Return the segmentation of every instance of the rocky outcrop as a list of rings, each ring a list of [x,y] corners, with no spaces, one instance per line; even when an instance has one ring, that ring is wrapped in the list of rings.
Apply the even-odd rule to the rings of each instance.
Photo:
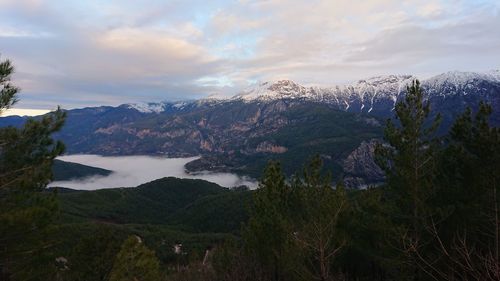
[[[211,152],[212,150],[213,152],[213,147],[212,143],[206,140],[202,140],[200,144],[200,148],[203,150]]]
[[[287,148],[282,146],[276,145],[268,141],[260,142],[256,149],[256,152],[265,153],[272,153],[279,154],[284,153],[288,150]]]
[[[359,147],[352,151],[344,161],[343,165],[344,175],[344,183],[347,187],[354,188],[363,188],[372,185],[377,185],[383,182],[385,178],[384,172],[380,168],[374,161],[374,153],[377,140],[374,139],[362,142]]]

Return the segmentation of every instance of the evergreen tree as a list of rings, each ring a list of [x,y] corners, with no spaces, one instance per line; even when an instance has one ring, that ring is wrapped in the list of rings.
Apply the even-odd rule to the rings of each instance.
[[[424,101],[424,94],[417,79],[407,89],[406,97],[395,105],[396,124],[389,119],[386,126],[384,139],[388,145],[379,144],[376,150],[376,157],[379,165],[385,170],[387,178],[386,191],[386,202],[393,205],[392,219],[400,228],[401,233],[397,234],[401,243],[400,248],[403,253],[408,259],[409,274],[418,279],[418,269],[416,253],[420,253],[428,245],[424,237],[426,221],[432,214],[433,210],[430,209],[428,203],[435,191],[434,184],[436,173],[436,166],[439,156],[440,139],[435,134],[441,120],[440,115],[430,119],[430,103]]]
[[[386,204],[384,197],[385,197],[383,187],[373,187],[363,190],[348,190],[348,200],[349,206],[345,215],[345,220],[343,228],[345,233],[348,234],[348,245],[342,252],[338,260],[341,268],[349,277],[347,280],[390,280],[391,273],[400,269],[401,265],[400,252],[399,247],[393,247],[394,243],[394,233],[398,234],[398,226],[390,220],[391,213],[391,207]]]
[[[330,176],[321,175],[322,163],[320,156],[316,156],[305,170],[303,176],[295,176],[291,183],[287,183],[278,163],[272,161],[266,168],[263,179],[260,184],[260,189],[255,192],[253,209],[250,214],[250,218],[243,235],[245,245],[258,261],[267,273],[270,280],[332,280],[336,273],[334,261],[348,241],[339,224],[342,219],[347,207],[347,201],[343,187],[339,185],[335,190],[332,186]]]
[[[19,88],[15,86],[10,83],[11,76],[14,71],[14,67],[9,60],[5,60],[0,62],[0,88],[1,86],[0,95],[0,114],[5,110],[11,108],[17,101],[16,96],[19,90]]]
[[[113,267],[113,262],[121,247],[122,235],[115,230],[113,228],[103,224],[104,225],[97,225],[98,229],[91,235],[85,237],[78,242],[73,249],[69,259],[69,263],[68,280],[83,281],[90,280],[101,281],[105,281],[109,280],[110,274]]]
[[[161,280],[161,276],[159,266],[159,262],[154,252],[145,246],[140,237],[134,235],[128,237],[121,246],[121,250],[117,255],[110,276],[110,281],[156,281]]]
[[[448,206],[451,211],[449,216],[434,229],[431,233],[438,242],[439,248],[445,260],[442,266],[433,268],[432,275],[442,278],[446,275],[448,280],[500,280],[499,239],[499,204],[498,200],[500,173],[500,129],[489,125],[489,119],[492,112],[492,107],[482,102],[474,116],[471,109],[467,109],[463,114],[456,119],[448,137],[448,145],[440,163],[440,185],[441,189],[434,203],[435,205]]]
[[[246,247],[253,256],[254,254],[260,264],[271,280],[290,280],[292,273],[295,269],[293,265],[297,252],[293,249],[291,213],[292,208],[297,208],[293,205],[291,188],[286,182],[279,163],[275,162],[270,162],[264,172],[264,177],[259,185],[260,187],[254,194],[254,202],[248,223],[243,231],[243,237]]]
[[[65,113],[58,109],[58,110],[39,119],[29,119],[21,129],[10,127],[0,128],[0,274],[19,279],[26,279],[31,271],[26,269],[28,257],[34,258],[45,248],[49,246],[43,242],[44,238],[43,231],[50,221],[57,208],[55,197],[43,192],[52,176],[51,167],[53,159],[64,151],[64,146],[61,142],[52,140],[51,134],[59,130],[64,123]],[[16,95],[19,90],[9,82],[14,69],[9,60],[7,60],[0,63],[0,113],[14,105],[17,100]]]
[[[295,177],[293,188],[295,193],[298,193],[299,204],[295,207],[299,209],[297,216],[294,220],[294,240],[299,248],[303,251],[303,263],[308,265],[304,267],[305,272],[298,272],[304,280],[334,280],[335,274],[334,260],[339,256],[341,252],[347,244],[347,239],[340,224],[348,206],[345,191],[342,185],[338,184],[335,189],[332,187],[330,175],[325,176],[321,175],[322,161],[319,155],[314,157],[305,170],[303,177]]]

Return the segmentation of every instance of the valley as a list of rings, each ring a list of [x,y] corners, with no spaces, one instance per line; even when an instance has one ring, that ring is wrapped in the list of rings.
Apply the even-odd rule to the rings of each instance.
[[[323,0],[102,1],[0,0],[0,239],[0,281],[472,281],[500,281],[500,0],[452,1]]]
[[[67,110],[66,126],[54,136],[66,144],[68,154],[95,154],[107,156],[146,155],[179,158],[201,156],[185,164],[186,170],[191,173],[206,171],[220,173],[231,173],[256,179],[260,179],[263,167],[271,159],[282,161],[284,172],[290,175],[301,168],[298,163],[302,163],[315,154],[319,154],[325,163],[326,169],[332,172],[335,180],[344,180],[348,186],[355,188],[378,184],[383,181],[383,176],[373,161],[373,141],[382,137],[385,120],[393,114],[394,104],[405,96],[406,88],[415,77],[410,75],[388,75],[358,81],[351,84],[329,87],[306,87],[289,80],[284,80],[259,84],[229,98],[214,98],[173,102],[125,104],[116,107],[106,106]],[[453,119],[468,106],[475,110],[483,99],[495,108],[500,108],[500,75],[498,71],[480,73],[455,71],[441,74],[422,81],[425,97],[431,104],[432,112],[441,112],[442,122],[438,132],[444,135],[448,130]],[[0,117],[0,126],[23,124],[19,117]],[[500,124],[500,114],[495,110],[491,118],[492,124]]]

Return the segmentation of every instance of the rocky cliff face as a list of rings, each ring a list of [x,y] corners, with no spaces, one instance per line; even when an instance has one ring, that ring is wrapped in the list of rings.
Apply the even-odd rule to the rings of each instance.
[[[377,140],[373,139],[369,141],[364,141],[353,151],[346,158],[343,163],[344,177],[343,175],[344,184],[348,187],[356,187],[358,188],[377,185],[383,182],[385,178],[384,173],[374,161],[375,144],[381,140]]]
[[[288,150],[286,147],[277,145],[272,143],[268,141],[265,141],[258,144],[255,150],[258,153],[274,153],[279,154],[284,153]]]

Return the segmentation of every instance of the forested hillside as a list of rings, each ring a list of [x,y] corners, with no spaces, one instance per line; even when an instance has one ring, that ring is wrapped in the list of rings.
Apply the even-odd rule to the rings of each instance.
[[[93,176],[106,176],[112,173],[112,171],[100,168],[88,166],[76,163],[61,161],[63,160],[53,160],[52,171],[53,176],[52,180],[57,181],[80,179]]]

